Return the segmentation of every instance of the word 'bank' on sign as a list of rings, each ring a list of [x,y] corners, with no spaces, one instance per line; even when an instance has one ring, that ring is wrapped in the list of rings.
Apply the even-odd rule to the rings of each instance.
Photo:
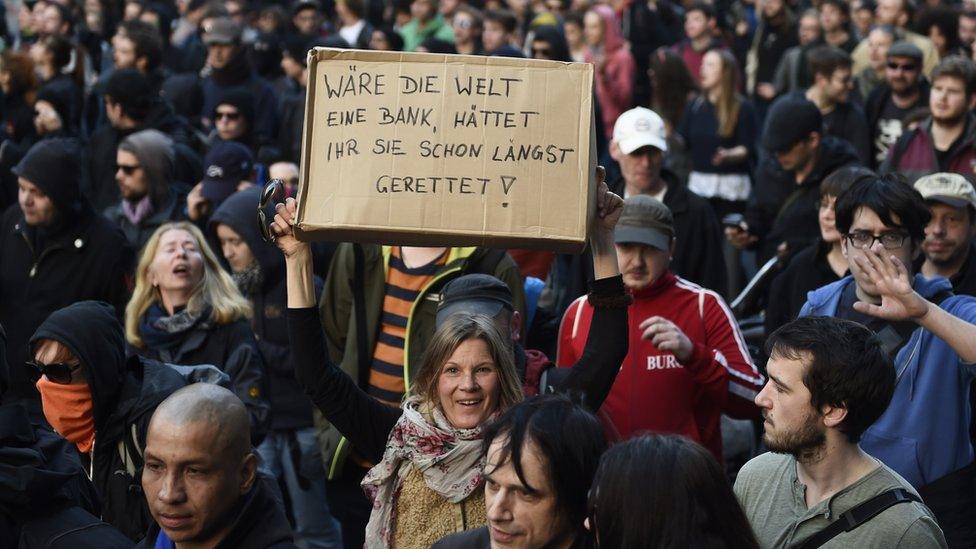
[[[316,48],[310,51],[297,231],[299,238],[405,245],[518,247],[579,253],[585,245],[588,226],[595,211],[595,137],[593,115],[593,68],[588,64],[457,55],[421,54]]]

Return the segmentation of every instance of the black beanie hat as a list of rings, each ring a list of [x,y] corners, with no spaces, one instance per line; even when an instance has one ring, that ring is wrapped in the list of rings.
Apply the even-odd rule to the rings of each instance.
[[[79,183],[81,179],[80,150],[76,140],[65,138],[54,138],[43,140],[35,144],[12,170],[15,175],[25,179],[37,187],[49,197],[62,215],[77,216],[82,213],[84,202]]]

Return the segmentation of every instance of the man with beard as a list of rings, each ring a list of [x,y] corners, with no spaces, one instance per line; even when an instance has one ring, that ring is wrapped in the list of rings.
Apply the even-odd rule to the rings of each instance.
[[[959,174],[937,173],[919,179],[914,186],[925,199],[933,217],[925,229],[926,237],[922,247],[925,256],[919,272],[928,277],[941,276],[950,280],[955,294],[976,295],[976,261],[971,261],[973,241],[976,236],[976,191],[971,183]]]
[[[840,528],[831,546],[930,548],[946,547],[945,539],[931,512],[922,504],[916,491],[894,471],[857,446],[863,431],[879,418],[891,400],[895,385],[895,373],[878,337],[856,322],[822,317],[801,318],[778,329],[767,341],[769,382],[756,398],[765,418],[763,440],[770,451],[751,460],[739,471],[734,490],[762,547],[818,547],[826,541],[810,543],[820,533],[855,516],[868,518],[853,528]],[[893,496],[877,515],[848,513],[885,493]]]
[[[903,133],[902,119],[909,113],[915,109],[926,105],[928,100],[928,85],[921,72],[923,54],[917,47],[910,43],[902,41],[891,45],[885,57],[884,80],[873,89],[866,99],[865,109],[873,142],[871,167],[876,168],[886,159],[890,148]],[[877,41],[882,33],[872,31]]]
[[[174,181],[174,159],[173,144],[170,138],[157,130],[148,129],[134,133],[123,139],[118,148],[116,160],[117,165],[116,180],[122,199],[102,212],[108,219],[119,226],[134,249],[141,249],[154,231],[163,223],[182,219],[187,187]]]
[[[865,430],[860,443],[864,450],[898,473],[916,488],[937,518],[951,547],[976,547],[976,527],[972,520],[972,510],[976,504],[976,465],[970,437],[971,384],[976,377],[976,299],[951,293],[952,285],[942,277],[929,278],[914,273],[913,260],[920,256],[926,227],[932,217],[921,194],[898,178],[866,178],[857,181],[836,201],[836,227],[843,236],[842,248],[852,275],[811,292],[799,316],[829,316],[859,322],[877,334],[885,351],[894,362],[897,379],[890,407]],[[833,347],[845,345],[832,340]]]
[[[974,106],[974,96],[976,92],[976,68],[971,60],[956,56],[951,56],[942,61],[932,73],[932,89],[929,96],[930,117],[924,120],[913,130],[902,135],[892,148],[884,164],[879,169],[880,173],[899,172],[912,182],[925,175],[937,172],[950,172],[972,176],[976,162],[976,116],[969,112]]]
[[[930,39],[912,31],[909,27],[914,17],[915,5],[914,0],[878,0],[875,9],[875,23],[881,25],[889,25],[896,28],[906,41],[916,46],[923,54],[924,61],[922,66],[924,74],[930,74],[939,61],[939,53]],[[864,39],[852,52],[855,73],[870,65],[868,40]]]

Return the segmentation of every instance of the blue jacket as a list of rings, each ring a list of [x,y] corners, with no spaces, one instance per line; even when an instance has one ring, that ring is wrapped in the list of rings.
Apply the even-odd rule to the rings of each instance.
[[[970,385],[976,373],[976,365],[966,364],[948,344],[923,328],[917,328],[895,358],[897,381],[893,397],[886,411],[862,436],[861,447],[897,472],[915,487],[919,488],[973,462],[974,455],[969,436],[971,413],[969,401]],[[835,316],[844,289],[854,281],[851,275],[811,292],[799,316]],[[976,298],[954,294],[939,305],[943,310],[970,323],[976,323]],[[921,275],[915,275],[914,288],[923,297],[928,298],[951,288],[949,281],[941,277],[927,279]]]

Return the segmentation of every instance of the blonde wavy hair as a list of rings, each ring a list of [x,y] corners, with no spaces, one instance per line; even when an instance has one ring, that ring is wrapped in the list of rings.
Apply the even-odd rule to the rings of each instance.
[[[492,318],[478,314],[471,315],[455,314],[448,318],[434,333],[423,355],[422,364],[409,393],[421,400],[421,406],[440,406],[437,390],[438,381],[442,368],[460,344],[471,339],[480,339],[485,341],[497,369],[499,381],[498,412],[503,412],[523,400],[523,390],[518,378],[510,345],[506,342]]]
[[[194,290],[187,305],[187,310],[192,313],[199,313],[209,305],[212,309],[210,319],[218,324],[227,324],[252,315],[252,307],[245,297],[241,294],[232,278],[221,266],[201,231],[191,223],[182,221],[163,224],[151,236],[144,247],[135,272],[135,288],[132,296],[126,307],[125,318],[126,337],[129,343],[138,348],[144,348],[145,344],[139,332],[139,322],[151,305],[161,301],[160,293],[149,280],[149,270],[157,251],[162,235],[168,231],[181,230],[190,234],[196,242],[197,248],[203,259],[203,277]]]

